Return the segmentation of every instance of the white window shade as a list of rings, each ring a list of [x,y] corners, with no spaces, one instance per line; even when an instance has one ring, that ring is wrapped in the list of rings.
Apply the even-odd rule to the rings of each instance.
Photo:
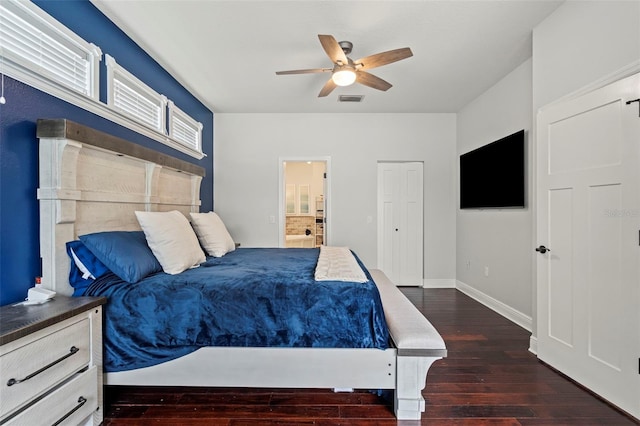
[[[145,124],[159,131],[163,130],[162,115],[162,106],[158,99],[154,100],[150,100],[134,90],[128,82],[115,78],[113,81],[114,88],[113,103],[113,107],[131,116]]]
[[[111,56],[105,54],[107,70],[107,104],[116,110],[146,126],[155,130],[166,135],[166,107],[167,101],[166,97],[156,92],[119,65],[116,62]]]
[[[169,137],[180,143],[197,151],[202,152],[202,133],[203,125],[195,120],[177,107],[172,101],[168,101],[169,111]]]
[[[2,74],[119,124],[170,147],[198,159],[204,158],[201,143],[201,126],[184,113],[184,118],[176,118],[171,126],[172,137],[167,134],[167,99],[150,88],[115,62],[109,55],[105,55],[107,66],[107,103],[100,102],[100,62],[102,55],[100,48],[86,41],[30,1],[20,0],[0,0],[0,60]]]
[[[85,41],[46,14],[30,2],[20,2],[12,0],[2,0],[0,4],[0,54],[6,63],[18,72],[38,76],[94,99],[98,98],[98,65],[102,54],[98,47]]]

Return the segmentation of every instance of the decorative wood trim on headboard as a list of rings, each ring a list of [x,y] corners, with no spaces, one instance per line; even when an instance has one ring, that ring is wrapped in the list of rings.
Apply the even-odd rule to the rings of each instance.
[[[83,234],[106,231],[131,231],[140,229],[134,212],[138,210],[153,211],[179,210],[186,215],[190,212],[198,212],[200,207],[200,185],[205,172],[202,167],[152,150],[65,119],[53,120],[38,120],[37,135],[39,139],[39,168],[40,182],[38,193],[40,208],[40,246],[42,261],[42,276],[43,286],[69,296],[73,291],[68,282],[70,260],[66,253],[66,242],[76,239]]]
[[[86,126],[74,122],[66,119],[37,119],[37,137],[41,138],[70,139],[97,147],[155,163],[162,166],[168,167],[204,177],[205,175],[205,169],[199,166],[144,147]]]

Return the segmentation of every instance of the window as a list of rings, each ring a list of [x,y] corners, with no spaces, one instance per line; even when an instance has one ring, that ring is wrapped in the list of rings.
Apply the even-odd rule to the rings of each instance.
[[[299,203],[299,213],[305,215],[310,213],[309,190],[309,184],[298,185]]]
[[[286,214],[288,215],[292,214],[296,214],[296,205],[295,200],[296,190],[295,192],[296,187],[295,184],[286,184],[285,198],[286,208]]]
[[[167,98],[159,94],[145,84],[125,69],[117,64],[114,58],[107,54],[105,58],[107,69],[107,104],[116,110],[137,121],[161,133],[165,134],[166,125],[165,124]]]
[[[102,54],[98,47],[83,40],[30,2],[20,2],[11,0],[0,1],[0,54],[4,59],[8,75],[14,75],[22,81],[26,80],[34,86],[39,88],[55,86],[58,90],[60,86],[95,100],[98,99],[99,72],[98,65]]]
[[[169,113],[169,137],[180,143],[197,151],[201,152],[202,148],[201,147],[202,131],[203,125],[192,118],[177,107],[172,101],[168,101]]]
[[[166,97],[156,92],[121,66],[111,56],[104,54],[107,70],[107,105],[99,99],[100,88],[99,65],[102,55],[100,48],[85,41],[30,1],[12,0],[0,0],[0,58],[4,74],[35,88],[105,118],[198,159],[202,159],[205,155],[202,151],[202,125],[171,103],[168,111]],[[167,133],[167,117],[169,113],[169,130]]]
[[[110,55],[106,54],[105,61],[107,68],[107,103],[110,107],[135,121],[168,137],[164,142],[173,147],[187,153],[194,152],[202,155],[202,133],[203,125],[178,108],[174,103],[152,89],[121,66]],[[168,107],[168,133],[167,128],[167,105]]]

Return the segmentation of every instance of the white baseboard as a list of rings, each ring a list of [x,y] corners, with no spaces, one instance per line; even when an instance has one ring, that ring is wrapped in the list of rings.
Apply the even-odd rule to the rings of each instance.
[[[456,288],[456,279],[423,279],[423,288]]]
[[[530,338],[530,344],[529,351],[535,355],[537,355],[537,345],[538,347],[537,337],[536,337],[532,335]]]
[[[518,325],[530,332],[532,331],[532,318],[520,312],[492,297],[460,281],[456,281],[456,288],[465,294],[486,306]]]

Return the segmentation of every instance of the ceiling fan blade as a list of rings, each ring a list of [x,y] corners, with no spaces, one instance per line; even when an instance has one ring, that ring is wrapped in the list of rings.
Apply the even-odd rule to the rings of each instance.
[[[333,63],[341,62],[343,64],[348,64],[348,60],[344,52],[335,38],[331,35],[318,35],[320,41],[324,50]]]
[[[318,95],[318,97],[325,97],[331,93],[337,86],[334,82],[332,78],[329,78],[328,80],[323,87]]]
[[[283,75],[300,74],[319,73],[332,71],[332,68],[315,68],[313,69],[302,69],[298,70],[278,71],[277,70],[276,75]]]
[[[392,87],[392,85],[386,81],[372,74],[360,70],[356,72],[356,82],[364,85],[378,90],[385,91]]]
[[[378,67],[398,61],[411,57],[413,54],[410,48],[401,48],[368,56],[355,61],[354,64],[362,64],[361,70],[366,70]]]

